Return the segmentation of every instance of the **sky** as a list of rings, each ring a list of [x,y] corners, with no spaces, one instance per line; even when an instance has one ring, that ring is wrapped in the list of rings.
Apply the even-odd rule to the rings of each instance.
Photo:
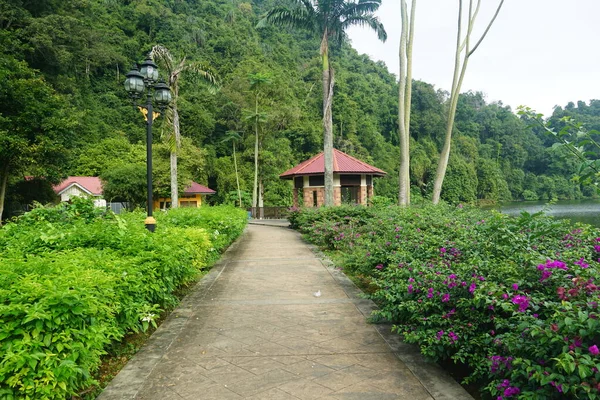
[[[479,48],[471,55],[461,92],[471,90],[485,93],[487,102],[499,101],[515,110],[520,105],[528,106],[545,115],[550,115],[555,105],[565,106],[569,101],[600,99],[600,28],[598,21],[600,14],[600,0],[506,0],[494,24]],[[437,89],[450,90],[453,72],[457,24],[458,0],[417,0],[413,57],[413,79],[421,80],[434,85]],[[372,59],[384,61],[390,71],[398,76],[399,68],[398,54],[400,31],[400,0],[382,0],[382,4],[376,14],[386,29],[389,39],[384,43],[380,42],[373,30],[353,26],[347,32],[354,48],[360,53],[368,54]],[[482,0],[481,10],[477,18],[473,37],[478,40],[493,15],[499,0]]]

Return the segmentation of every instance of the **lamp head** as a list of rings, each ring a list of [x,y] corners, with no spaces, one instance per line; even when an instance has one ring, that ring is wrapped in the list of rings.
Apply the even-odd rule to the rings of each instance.
[[[138,70],[135,64],[130,71],[126,75],[126,79],[124,85],[126,90],[132,98],[136,98],[141,97],[144,91],[144,79],[142,74]]]
[[[146,60],[141,64],[140,68],[140,72],[144,80],[148,85],[151,85],[158,80],[158,67],[152,60],[149,55]]]

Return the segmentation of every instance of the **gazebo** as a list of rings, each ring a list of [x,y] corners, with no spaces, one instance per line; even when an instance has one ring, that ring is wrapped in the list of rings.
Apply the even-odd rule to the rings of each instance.
[[[373,178],[384,176],[385,172],[338,150],[334,148],[333,167],[334,189],[334,205],[345,203],[366,205],[369,198],[374,195],[373,186]],[[305,161],[281,174],[279,178],[292,180],[294,184],[293,195],[294,207],[299,205],[300,196],[305,207],[317,207],[324,204],[324,153],[319,154]]]

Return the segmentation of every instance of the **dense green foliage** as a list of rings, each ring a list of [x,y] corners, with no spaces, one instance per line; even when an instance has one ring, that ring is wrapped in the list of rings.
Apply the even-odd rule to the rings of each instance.
[[[99,367],[101,356],[128,333],[146,330],[158,317],[161,311],[173,307],[177,301],[175,290],[197,277],[200,271],[216,260],[223,249],[242,233],[247,217],[244,211],[230,207],[213,207],[177,209],[158,215],[158,229],[151,235],[141,223],[144,215],[137,213],[117,215],[103,213],[89,201],[75,198],[72,204],[63,203],[55,208],[39,207],[0,228],[0,397],[4,399],[65,399],[94,384],[91,374]]]
[[[101,175],[126,163],[143,162],[144,126],[141,114],[131,106],[121,83],[132,62],[140,60],[156,43],[165,46],[177,57],[202,64],[219,79],[220,90],[215,93],[191,73],[180,78],[178,107],[183,143],[181,153],[190,152],[195,165],[187,165],[180,154],[180,182],[183,187],[192,179],[218,190],[212,201],[234,201],[230,193],[237,190],[230,145],[222,141],[228,131],[240,131],[243,137],[238,146],[241,191],[250,195],[253,181],[254,133],[252,120],[244,116],[255,107],[248,77],[253,74],[268,74],[272,82],[266,89],[259,109],[265,118],[260,130],[259,172],[265,188],[264,205],[290,205],[292,196],[289,182],[278,179],[279,173],[322,150],[322,125],[321,66],[318,40],[304,32],[271,26],[255,29],[261,15],[279,2],[268,0],[238,1],[212,0],[163,1],[149,0],[102,0],[22,1],[0,0],[0,124],[0,166],[10,165],[8,203],[15,205],[24,198],[18,185],[25,175],[43,176],[54,181],[69,174]],[[531,128],[502,103],[487,104],[481,93],[464,93],[459,99],[452,154],[442,196],[450,202],[484,200],[572,198],[590,194],[571,181],[578,165],[551,148],[554,140],[539,129]],[[331,49],[336,81],[333,114],[334,147],[387,171],[389,176],[376,180],[376,193],[396,199],[398,188],[397,82],[382,62],[374,62],[345,45]],[[411,178],[415,203],[429,195],[443,135],[448,94],[424,82],[414,81],[411,126]],[[557,108],[552,122],[567,114],[579,118],[592,129],[600,125],[599,101]],[[168,191],[168,151],[155,151],[156,193]],[[161,135],[163,119],[157,120],[155,145],[165,147]]]
[[[568,221],[555,220],[540,213],[533,215],[523,213],[519,218],[465,207],[438,207],[419,208],[379,207],[345,207],[294,211],[291,220],[309,240],[331,251],[337,264],[353,275],[365,277],[373,286],[372,298],[380,307],[374,318],[395,322],[395,329],[408,343],[418,343],[423,354],[434,360],[449,360],[466,364],[470,369],[469,382],[477,382],[483,389],[485,398],[502,399],[599,399],[600,390],[599,281],[600,231],[587,225],[572,226]]]

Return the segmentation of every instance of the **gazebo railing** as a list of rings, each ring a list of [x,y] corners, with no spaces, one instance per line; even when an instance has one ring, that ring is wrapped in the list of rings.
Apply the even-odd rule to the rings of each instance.
[[[248,209],[250,216],[254,219],[283,219],[287,218],[288,211],[289,207],[284,206],[282,207],[252,207]]]

